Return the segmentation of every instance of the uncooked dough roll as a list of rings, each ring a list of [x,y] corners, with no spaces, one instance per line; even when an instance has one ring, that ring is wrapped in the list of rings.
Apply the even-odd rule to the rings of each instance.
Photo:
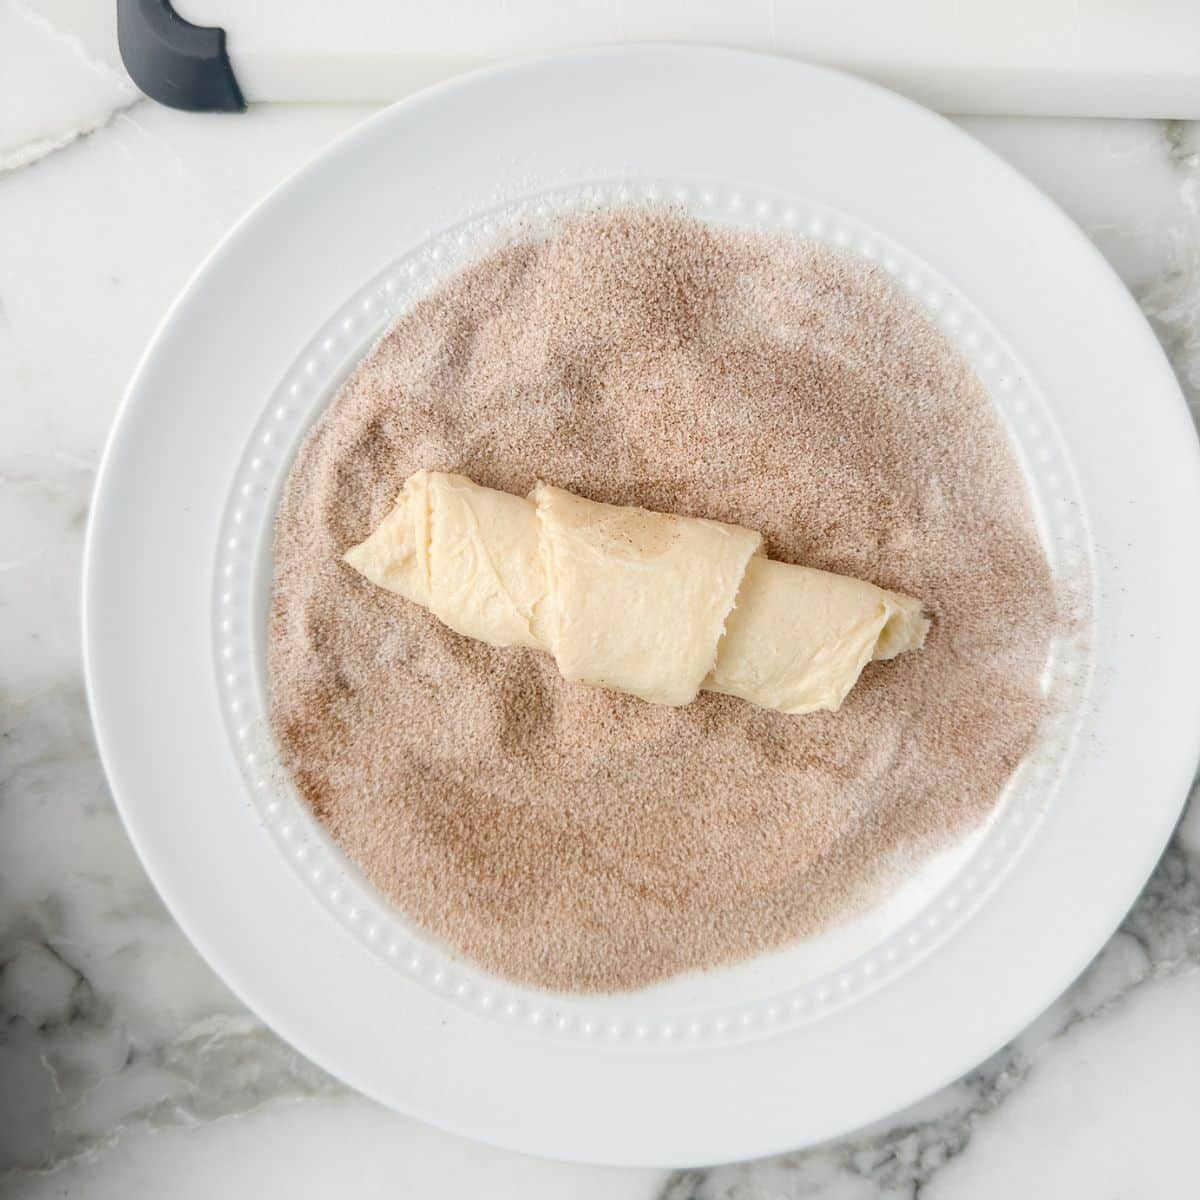
[[[568,680],[625,691],[657,704],[687,705],[703,687],[791,714],[838,709],[867,662],[921,647],[928,627],[918,600],[847,577],[766,559],[760,534],[740,526],[594,502],[541,483],[529,499],[478,486],[460,475],[423,471],[410,476],[394,509],[367,539],[347,552],[344,560],[372,582],[423,605],[454,630],[497,646],[523,646],[550,652]]]

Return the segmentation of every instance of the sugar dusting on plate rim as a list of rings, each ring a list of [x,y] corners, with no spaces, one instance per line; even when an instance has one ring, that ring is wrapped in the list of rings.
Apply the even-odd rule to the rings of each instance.
[[[247,791],[269,835],[307,887],[348,932],[403,975],[446,1001],[547,1037],[661,1048],[725,1045],[819,1019],[895,979],[961,926],[1017,860],[1050,803],[1071,757],[1094,671],[1088,603],[1095,592],[1093,544],[1080,489],[1049,408],[1027,373],[992,326],[952,285],[907,250],[842,213],[759,189],[691,181],[629,180],[552,190],[470,219],[434,236],[389,266],[341,306],[308,343],[267,403],[241,459],[222,517],[213,591],[214,662],[223,718]],[[264,717],[266,696],[262,630],[275,503],[291,457],[315,417],[381,334],[408,305],[488,249],[518,235],[548,231],[558,216],[634,204],[669,204],[702,220],[814,239],[880,266],[924,311],[980,377],[1004,423],[1028,484],[1038,531],[1056,577],[1080,603],[1070,633],[1056,640],[1046,666],[1045,685],[1055,696],[1054,711],[985,828],[970,838],[965,860],[918,911],[865,952],[794,988],[741,1003],[701,1003],[668,1009],[650,993],[617,998],[550,994],[503,981],[464,962],[410,924],[369,885],[316,821],[277,765]]]

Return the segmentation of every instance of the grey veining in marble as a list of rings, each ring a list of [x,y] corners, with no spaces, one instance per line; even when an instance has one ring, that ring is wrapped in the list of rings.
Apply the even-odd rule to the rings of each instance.
[[[702,1172],[622,1172],[535,1162],[440,1135],[352,1096],[265,1029],[210,972],[165,913],[125,837],[96,759],[82,690],[78,641],[79,554],[94,470],[123,385],[160,314],[206,250],[263,191],[366,113],[351,109],[268,108],[237,119],[191,118],[130,99],[118,85],[97,108],[96,62],[112,67],[107,27],[68,0],[0,1],[0,22],[36,19],[39,38],[50,39],[65,20],[87,50],[52,48],[83,74],[74,126],[57,128],[58,148],[7,147],[13,166],[0,180],[0,1193],[13,1196],[261,1195],[328,1195],[342,1179],[351,1195],[457,1195],[486,1186],[498,1195],[660,1196],[667,1200],[988,1196],[1020,1183],[1027,1195],[1102,1195],[1124,1131],[1158,1144],[1128,1194],[1185,1194],[1200,1170],[1200,1153],[1177,1134],[1180,1111],[1200,1114],[1200,1070],[1173,1070],[1200,1055],[1200,802],[1191,809],[1135,908],[1087,973],[1017,1040],[961,1081],[874,1129],[815,1150]],[[1195,411],[1200,412],[1200,128],[1183,124],[975,119],[963,123],[1041,183],[1080,222],[1128,283],[1165,345]],[[1111,1083],[1142,1062],[1148,1080],[1125,1088]],[[1107,419],[1137,421],[1137,397]],[[1003,1163],[1037,1165],[1024,1176],[1005,1174]]]
[[[0,171],[25,166],[106,124],[118,113],[136,101],[138,93],[119,66],[113,30],[109,21],[75,20],[66,29],[52,19],[58,4],[53,0],[0,0],[0,43],[4,48],[4,73],[0,77]]]

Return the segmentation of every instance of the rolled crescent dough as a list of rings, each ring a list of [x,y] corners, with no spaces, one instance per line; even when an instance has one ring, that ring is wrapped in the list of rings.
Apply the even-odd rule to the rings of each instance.
[[[922,645],[928,628],[920,601],[849,577],[766,559],[758,532],[725,523],[598,503],[541,483],[528,499],[476,485],[460,475],[422,470],[409,478],[394,509],[368,538],[345,553],[345,561],[372,582],[424,606],[455,631],[497,646],[523,646],[550,652],[568,680],[629,692],[653,703],[689,704],[701,689],[727,693],[789,714],[838,709],[869,660],[890,658]]]

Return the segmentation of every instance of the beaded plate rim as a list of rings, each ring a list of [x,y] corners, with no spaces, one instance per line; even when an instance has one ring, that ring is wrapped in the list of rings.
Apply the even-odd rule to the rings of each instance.
[[[963,924],[1021,856],[1067,771],[1094,672],[1091,611],[1096,571],[1090,528],[1077,478],[1046,400],[1000,333],[946,278],[889,237],[828,206],[758,188],[705,181],[652,179],[591,182],[534,194],[456,224],[414,247],[361,287],[317,330],[269,398],[240,460],[222,515],[214,573],[212,621],[214,664],[223,722],[243,780],[262,826],[309,891],[346,931],[418,986],[477,1013],[549,1036],[650,1047],[723,1045],[809,1023],[840,1009],[900,976]],[[1079,603],[1070,634],[1057,639],[1046,668],[1046,686],[1056,700],[1033,752],[1022,762],[985,834],[965,865],[913,918],[844,967],[764,1000],[691,1007],[681,1014],[608,1002],[601,996],[550,993],[508,982],[465,961],[411,925],[364,877],[325,833],[280,770],[264,723],[265,686],[255,645],[256,609],[279,490],[306,431],[349,374],[406,307],[483,253],[513,236],[547,229],[561,216],[635,204],[672,206],[700,219],[815,240],[879,266],[916,302],[977,374],[1005,425],[1031,492],[1042,541],[1057,579]]]

